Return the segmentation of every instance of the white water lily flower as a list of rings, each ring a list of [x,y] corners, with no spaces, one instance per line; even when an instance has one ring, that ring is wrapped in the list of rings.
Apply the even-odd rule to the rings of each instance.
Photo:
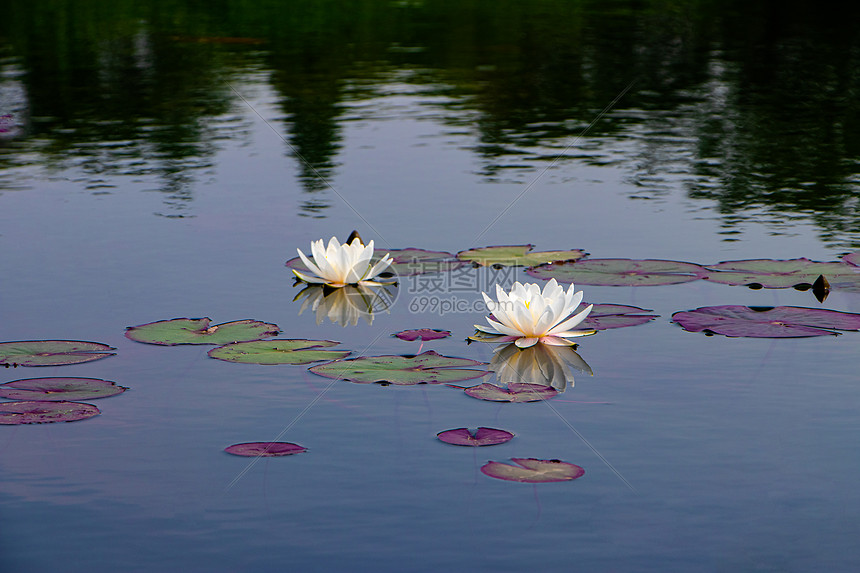
[[[544,287],[542,292],[537,284],[522,284],[516,281],[509,294],[501,286],[496,285],[497,297],[498,301],[493,301],[486,293],[482,293],[485,301],[492,314],[487,320],[489,326],[474,325],[476,329],[485,333],[499,336],[498,341],[514,341],[519,348],[527,348],[539,342],[551,345],[572,345],[568,338],[594,334],[595,330],[571,330],[585,319],[593,308],[593,304],[575,315],[571,316],[583,299],[583,291],[575,292],[573,283],[566,292],[553,278]]]
[[[299,248],[297,251],[302,261],[315,276],[309,275],[293,269],[294,274],[302,281],[312,284],[326,284],[333,287],[340,287],[358,284],[376,286],[384,283],[372,279],[382,272],[393,262],[387,253],[382,259],[371,267],[370,262],[374,252],[374,244],[372,239],[367,246],[363,245],[360,239],[356,238],[349,244],[342,244],[333,236],[325,248],[322,239],[311,243],[312,262]]]

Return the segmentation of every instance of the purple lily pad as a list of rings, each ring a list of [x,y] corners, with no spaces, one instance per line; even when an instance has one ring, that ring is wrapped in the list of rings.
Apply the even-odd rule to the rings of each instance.
[[[520,383],[511,383],[505,388],[489,383],[484,383],[463,389],[468,396],[482,400],[514,403],[539,401],[549,399],[557,395],[558,391],[552,387],[540,384]]]
[[[0,398],[15,400],[60,401],[75,401],[102,398],[116,395],[124,392],[128,388],[116,385],[113,381],[91,378],[63,377],[47,377],[16,380],[0,385]]]
[[[373,383],[402,385],[429,384],[440,384],[479,378],[489,373],[484,370],[467,369],[462,367],[480,366],[485,367],[485,363],[469,359],[443,356],[433,351],[428,351],[416,356],[400,355],[369,356],[331,362],[310,368],[311,372],[325,377],[345,380],[358,383]]]
[[[268,340],[241,342],[229,344],[212,349],[207,354],[212,358],[232,362],[249,364],[272,365],[286,364],[297,365],[343,358],[351,353],[351,351],[335,350],[326,349],[340,343],[331,341],[296,339],[273,339]]]
[[[414,248],[385,250],[376,248],[370,264],[375,264],[387,253],[393,261],[385,271],[400,276],[409,276],[450,271],[462,266],[462,262],[457,260],[453,254],[448,252],[432,251]],[[311,272],[298,256],[285,262],[286,267],[306,273]]]
[[[851,265],[855,266],[860,267],[860,251],[850,253],[842,257],[842,261]]]
[[[115,355],[113,347],[99,343],[83,341],[53,340],[41,340],[39,341],[16,341],[0,343],[0,365],[11,366],[54,366],[76,364],[96,360]]]
[[[479,427],[474,433],[467,428],[453,429],[441,432],[437,434],[438,439],[449,444],[461,446],[473,446],[471,447],[498,445],[509,441],[514,438],[514,434],[505,430],[483,427]]]
[[[259,340],[277,335],[281,331],[277,325],[248,319],[236,321],[210,326],[210,319],[207,317],[194,319],[180,318],[159,321],[126,328],[125,337],[135,341],[150,344],[162,345],[203,344],[223,345],[229,343]]]
[[[659,260],[607,259],[591,259],[582,261],[570,261],[544,264],[527,269],[526,273],[538,279],[547,280],[555,278],[558,282],[597,286],[651,286],[677,284],[693,281],[702,277],[706,272],[705,268],[697,264],[677,261]]]
[[[784,306],[774,307],[751,307],[736,305],[701,307],[691,311],[676,312],[671,319],[687,331],[720,334],[731,337],[783,338],[798,337],[807,337],[840,334],[834,330],[860,330],[860,314],[848,313],[823,309]]]
[[[568,261],[582,258],[587,253],[580,249],[557,251],[533,251],[534,245],[509,245],[493,246],[462,251],[457,254],[458,259],[482,266],[532,266],[555,261]]]
[[[252,442],[250,443],[242,443],[229,446],[224,451],[233,455],[249,457],[275,457],[307,452],[307,448],[294,443],[284,442]]]
[[[84,403],[65,401],[40,401],[21,401],[0,403],[0,424],[5,425],[32,424],[63,422],[69,422],[91,418],[101,413],[96,406]]]
[[[423,329],[405,330],[391,335],[405,341],[414,341],[419,339],[422,341],[426,341],[446,338],[451,336],[451,332],[446,330],[431,329],[427,328],[421,328]]]
[[[660,316],[652,314],[636,314],[650,312],[650,310],[628,305],[608,304],[594,304],[593,309],[579,328],[586,329],[602,330],[640,325],[653,320]],[[576,313],[585,309],[589,303],[583,303],[573,312]]]
[[[487,476],[502,480],[526,483],[543,483],[569,481],[577,479],[584,475],[585,471],[581,466],[558,460],[545,460],[533,458],[511,458],[515,465],[491,461],[484,465],[480,470]]]
[[[702,278],[714,282],[736,286],[743,285],[760,288],[786,288],[815,283],[819,276],[824,276],[833,288],[860,288],[860,270],[851,265],[840,262],[816,262],[804,258],[785,260],[761,259],[726,261],[708,266],[708,271]]]

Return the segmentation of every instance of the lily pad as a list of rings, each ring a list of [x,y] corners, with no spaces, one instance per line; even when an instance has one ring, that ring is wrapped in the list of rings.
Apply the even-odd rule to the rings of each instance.
[[[229,446],[224,451],[233,455],[249,457],[274,457],[290,455],[307,452],[307,448],[294,443],[284,442],[253,442],[249,443],[242,443]]]
[[[547,280],[554,278],[559,282],[596,286],[651,286],[677,284],[698,280],[707,270],[700,265],[685,262],[664,260],[604,259],[591,259],[583,261],[572,261],[544,264],[527,269],[526,273],[538,279]]]
[[[456,259],[451,252],[431,251],[415,248],[389,250],[376,248],[369,264],[374,265],[387,253],[393,261],[382,275],[386,277],[386,273],[395,274],[399,276],[409,276],[450,271],[462,266],[462,262]],[[285,264],[288,268],[292,268],[304,273],[311,272],[298,256],[289,260]]]
[[[437,434],[438,439],[449,444],[461,446],[470,446],[475,447],[496,445],[508,442],[514,437],[514,434],[505,430],[484,427],[480,427],[474,432],[466,428],[453,429],[441,432]]]
[[[587,329],[602,330],[640,325],[653,320],[660,316],[652,314],[637,314],[651,312],[650,310],[628,305],[610,304],[594,304],[592,310],[587,317],[581,324],[580,328]],[[578,313],[587,307],[589,303],[582,303],[573,313]]]
[[[260,340],[279,334],[280,330],[277,325],[248,319],[210,326],[210,319],[207,317],[194,319],[186,318],[179,318],[154,322],[127,328],[125,336],[134,341],[150,344],[162,345],[203,344],[223,345],[228,343]]]
[[[720,334],[731,337],[783,338],[797,337],[807,337],[840,334],[834,330],[860,330],[860,314],[848,313],[823,309],[784,306],[774,307],[751,307],[735,305],[704,307],[690,311],[676,312],[671,319],[687,331]]]
[[[340,343],[328,341],[297,339],[273,339],[269,340],[242,342],[228,344],[211,350],[207,353],[212,358],[231,362],[252,364],[271,365],[289,364],[294,365],[339,359],[349,355],[350,351],[324,349]]]
[[[451,336],[451,332],[446,330],[431,329],[427,328],[421,328],[423,329],[405,330],[391,335],[405,341],[413,341],[417,340],[426,341],[446,338]]]
[[[112,396],[122,393],[129,388],[116,385],[114,382],[100,379],[71,377],[48,377],[16,380],[0,385],[0,398],[15,400],[62,401],[73,401],[94,399]]]
[[[39,341],[17,341],[0,343],[0,365],[15,366],[54,366],[76,364],[96,360],[115,355],[113,347],[99,343],[83,341],[53,340],[41,340]]]
[[[337,361],[312,367],[310,371],[322,376],[360,383],[374,383],[404,385],[448,383],[478,378],[489,373],[484,370],[465,369],[471,366],[485,366],[484,363],[469,359],[443,356],[433,351],[428,351],[416,356],[406,355],[402,356],[396,355],[370,356]]]
[[[532,402],[550,399],[558,394],[558,391],[550,386],[541,384],[521,383],[511,383],[505,388],[489,383],[482,383],[482,384],[466,388],[464,390],[466,394],[474,398],[491,401],[518,403],[525,402]]]
[[[494,246],[466,250],[458,253],[457,258],[461,260],[482,266],[532,266],[557,261],[568,261],[582,258],[586,253],[580,249],[555,251],[533,251],[534,245],[522,245]]]
[[[844,286],[860,286],[860,270],[850,265],[838,262],[816,262],[803,258],[786,260],[761,259],[728,261],[708,266],[709,271],[701,278],[714,282],[736,286],[743,285],[760,288],[786,288],[802,285],[810,285],[815,283],[819,276],[824,276],[833,288]]]
[[[850,253],[842,257],[842,261],[851,265],[855,266],[860,267],[860,251]]]
[[[484,465],[480,470],[487,476],[499,479],[524,483],[543,483],[567,481],[572,481],[584,475],[585,471],[581,466],[558,460],[545,460],[533,458],[510,458],[516,465],[492,461]]]
[[[100,414],[98,407],[88,404],[68,401],[41,401],[21,401],[0,403],[0,424],[5,425],[32,424],[63,422],[68,422],[86,419]]]

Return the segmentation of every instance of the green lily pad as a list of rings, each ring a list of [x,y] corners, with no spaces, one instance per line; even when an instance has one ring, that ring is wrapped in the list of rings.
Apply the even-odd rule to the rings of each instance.
[[[586,253],[581,249],[557,251],[532,251],[534,245],[527,245],[493,246],[466,250],[458,253],[457,258],[461,260],[482,266],[533,266],[549,262],[574,260],[582,258]]]
[[[337,346],[338,342],[328,341],[297,339],[273,339],[269,340],[242,342],[228,344],[211,350],[207,353],[211,358],[238,363],[270,365],[290,364],[294,365],[333,360],[343,358],[349,355],[351,351],[335,350],[326,350],[325,347]]]
[[[415,248],[385,250],[376,248],[369,264],[374,264],[388,254],[393,261],[381,275],[395,274],[401,277],[432,273],[445,272],[461,267],[463,263],[455,258],[453,254],[448,252],[432,251]],[[298,256],[289,260],[284,264],[288,267],[304,273],[311,272]]]
[[[485,363],[469,359],[443,356],[433,351],[429,351],[416,356],[406,355],[390,355],[363,357],[333,362],[312,367],[310,371],[322,376],[360,383],[373,383],[402,385],[429,384],[441,384],[478,378],[488,374],[486,370],[463,369],[472,366],[485,366]]]
[[[277,335],[280,331],[277,325],[248,319],[210,326],[210,319],[207,317],[194,319],[186,318],[179,318],[154,322],[127,328],[125,336],[134,341],[150,344],[162,345],[205,344],[222,345],[234,342],[254,341]]]
[[[555,278],[558,282],[597,286],[651,286],[677,284],[697,280],[706,272],[704,267],[693,263],[663,260],[605,259],[592,259],[578,262],[571,261],[545,264],[527,269],[526,274],[546,281]]]
[[[549,460],[530,458],[510,458],[516,465],[493,461],[487,462],[481,469],[482,473],[490,477],[508,481],[527,483],[542,483],[571,481],[584,476],[585,470],[578,465],[555,459]]]
[[[96,360],[115,355],[113,347],[99,343],[83,341],[53,340],[42,340],[40,341],[14,341],[0,343],[0,365],[11,366],[54,366],[76,364]]]
[[[742,285],[763,288],[786,288],[815,283],[819,276],[824,276],[832,288],[849,288],[852,284],[856,287],[860,286],[860,270],[853,266],[839,262],[816,262],[803,258],[786,260],[761,259],[726,261],[707,267],[708,271],[702,278],[714,282],[731,285]]]
[[[65,377],[47,377],[16,380],[0,385],[0,397],[13,400],[64,401],[75,401],[102,398],[116,395],[124,392],[128,388],[116,385],[113,381],[91,378]]]

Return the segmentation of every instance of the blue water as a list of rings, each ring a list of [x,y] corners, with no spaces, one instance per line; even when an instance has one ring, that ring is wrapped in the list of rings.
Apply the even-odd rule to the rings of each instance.
[[[858,334],[795,340],[738,339],[687,333],[669,321],[672,312],[719,304],[820,306],[807,291],[745,289],[700,281],[662,287],[581,287],[590,302],[633,304],[661,316],[647,325],[607,331],[582,340],[578,351],[593,369],[551,403],[499,404],[474,400],[449,387],[360,385],[318,377],[302,366],[238,365],[207,359],[207,347],[142,345],[124,338],[124,327],[167,318],[210,316],[215,323],[251,317],[280,325],[284,337],[336,340],[356,355],[416,353],[418,346],[389,336],[406,328],[444,328],[454,336],[423,345],[442,354],[490,361],[492,346],[464,343],[482,312],[441,312],[442,303],[475,302],[494,279],[527,279],[523,272],[474,271],[465,288],[419,293],[403,284],[392,311],[346,328],[299,313],[292,278],[283,263],[318,238],[345,237],[354,229],[384,248],[416,247],[454,252],[477,246],[531,243],[544,250],[583,248],[594,257],[662,258],[703,263],[746,258],[808,258],[827,261],[858,247],[856,229],[829,224],[853,216],[847,203],[808,207],[754,201],[730,208],[700,191],[726,188],[730,178],[703,172],[702,110],[746,130],[708,78],[696,78],[689,108],[635,83],[591,134],[576,137],[634,78],[623,73],[598,75],[607,96],[568,118],[511,126],[488,116],[479,99],[488,93],[457,76],[467,64],[445,65],[410,48],[416,40],[394,20],[386,33],[391,62],[368,63],[355,54],[330,119],[308,112],[311,135],[335,126],[338,136],[309,146],[336,150],[315,163],[326,185],[299,159],[295,110],[285,110],[305,85],[307,105],[330,94],[316,74],[296,77],[282,45],[189,43],[188,54],[216,54],[219,94],[190,91],[173,104],[195,110],[196,144],[165,135],[166,145],[189,146],[187,155],[158,147],[159,120],[141,116],[130,139],[85,131],[91,116],[45,119],[42,88],[26,75],[40,61],[9,33],[2,65],[5,102],[23,125],[21,134],[3,143],[0,173],[1,340],[60,339],[92,340],[117,346],[117,356],[83,365],[0,370],[4,380],[52,375],[106,378],[131,390],[97,402],[102,415],[76,423],[0,427],[0,571],[70,571],[852,571],[860,567],[860,510],[856,363]],[[558,458],[586,468],[581,480],[535,486],[489,479],[478,471],[483,462],[512,457]],[[463,426],[501,427],[517,434],[511,443],[475,450],[444,445],[435,433]],[[229,444],[279,439],[308,446],[306,454],[258,461],[224,454]],[[140,45],[205,33],[160,30],[144,22],[129,38]],[[833,291],[823,307],[860,313],[858,294]],[[254,37],[252,22],[236,32],[215,29],[208,37]],[[740,65],[718,50],[709,53],[711,67]],[[416,313],[408,303],[435,297],[434,309]],[[710,160],[716,172],[736,166],[729,155]],[[507,151],[487,151],[489,133],[496,133]],[[761,165],[744,167],[753,179],[783,176],[756,172]],[[856,180],[847,175],[842,192],[850,197]],[[353,38],[357,55],[374,42]],[[489,42],[489,58],[506,47]],[[599,50],[601,44],[583,40],[584,50]],[[849,148],[840,161],[857,162]]]

